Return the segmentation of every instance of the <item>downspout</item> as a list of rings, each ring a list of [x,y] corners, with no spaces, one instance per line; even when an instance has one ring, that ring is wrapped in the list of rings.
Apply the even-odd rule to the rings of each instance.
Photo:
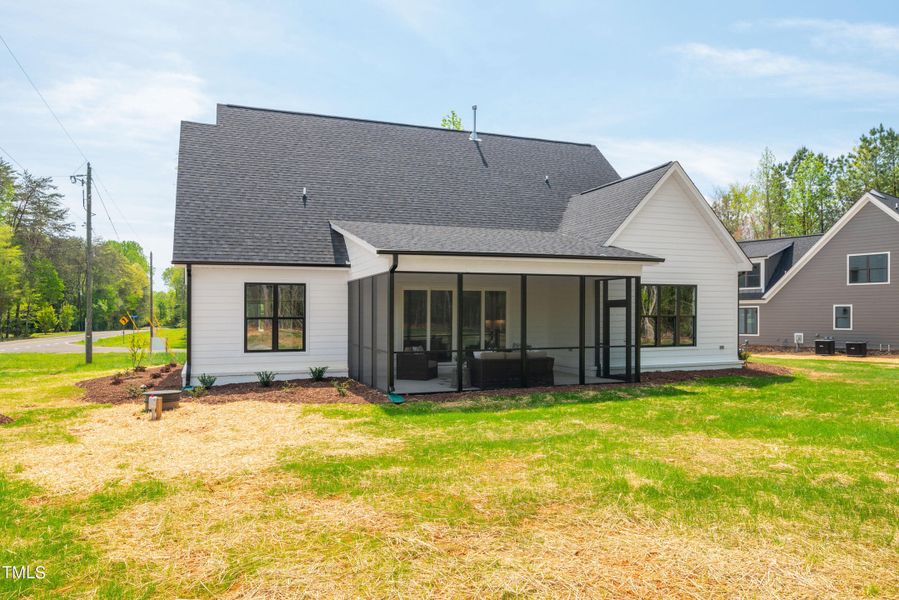
[[[183,383],[185,387],[191,385],[191,368],[192,328],[191,324],[192,308],[192,271],[191,264],[187,264],[186,269],[186,300],[187,304],[186,311],[186,354],[184,370],[185,375]]]
[[[392,254],[392,263],[388,273],[388,392],[395,392],[394,367],[395,329],[395,273],[398,267],[398,254]]]

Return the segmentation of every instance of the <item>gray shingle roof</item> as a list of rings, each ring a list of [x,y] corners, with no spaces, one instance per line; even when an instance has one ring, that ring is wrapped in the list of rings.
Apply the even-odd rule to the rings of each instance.
[[[895,211],[897,210],[896,207],[899,206],[899,197],[894,196],[875,190],[871,190],[871,195],[876,198],[889,209]]]
[[[637,206],[640,202],[672,166],[672,161],[651,169],[583,192],[571,198],[561,224],[560,230],[571,235],[578,235],[605,242]]]
[[[468,132],[223,105],[219,105],[216,125],[182,122],[179,158],[173,261],[178,262],[225,262],[295,264],[347,264],[346,250],[341,237],[331,230],[329,220],[340,220],[553,232],[560,227],[571,195],[620,179],[596,146],[481,133],[479,145],[468,140]]]
[[[820,233],[813,235],[776,238],[759,240],[748,240],[737,242],[749,258],[760,258],[772,256],[788,248],[793,248],[791,265],[799,260],[822,236]]]
[[[612,246],[605,246],[588,238],[551,231],[422,225],[414,224],[336,221],[334,226],[365,241],[384,253],[459,254],[521,256],[558,256],[601,259],[662,261],[662,259]]]

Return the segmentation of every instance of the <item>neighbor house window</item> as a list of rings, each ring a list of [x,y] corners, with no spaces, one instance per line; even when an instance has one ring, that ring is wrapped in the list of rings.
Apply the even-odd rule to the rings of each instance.
[[[741,289],[753,289],[762,287],[762,274],[763,268],[762,263],[753,263],[753,270],[739,273],[738,280],[738,287]]]
[[[759,311],[759,307],[740,307],[738,314],[739,327],[738,332],[740,335],[759,336],[759,323],[758,319]]]
[[[834,305],[833,310],[833,328],[836,330],[851,330],[853,321],[852,310],[852,305]]]
[[[848,255],[847,259],[848,263],[848,284],[866,284],[889,283],[889,253],[877,253],[875,254],[870,254]]]
[[[279,351],[305,351],[305,284],[274,284],[246,283],[245,288],[245,351],[250,352]]]
[[[692,346],[696,344],[696,306],[697,286],[659,285],[643,285],[641,291],[641,346]]]

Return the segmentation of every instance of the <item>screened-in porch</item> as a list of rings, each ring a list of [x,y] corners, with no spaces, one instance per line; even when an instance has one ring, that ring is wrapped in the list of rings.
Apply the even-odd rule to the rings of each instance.
[[[405,394],[639,381],[639,277],[621,276],[466,273],[389,272],[349,282],[349,371],[353,378],[378,389]]]

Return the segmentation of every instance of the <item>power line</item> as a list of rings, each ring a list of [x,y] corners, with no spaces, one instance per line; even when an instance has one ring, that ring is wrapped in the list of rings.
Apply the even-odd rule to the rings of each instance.
[[[116,228],[111,218],[107,207],[102,195],[100,193],[99,189],[96,189],[95,191],[100,201],[109,222],[115,234],[117,239],[121,242],[121,238],[118,233]],[[96,181],[96,177],[93,177],[94,181]]]
[[[99,185],[110,199],[110,201],[135,238],[136,239],[138,235],[128,219],[120,208],[117,202],[103,182],[94,174],[93,178]]]
[[[40,98],[45,106],[51,114],[72,144],[85,161],[88,160],[86,155],[65,127],[60,119],[50,106],[48,102],[38,88],[1,34],[0,40],[6,48],[8,52],[23,74],[31,86]]]
[[[0,151],[10,158],[22,171],[26,171],[25,167],[20,163],[7,151],[1,146],[0,147]]]
[[[38,88],[24,67],[18,59],[2,35],[0,35],[0,40],[29,83],[69,140],[84,160],[72,173],[77,173],[88,160],[87,156],[74,139]],[[133,227],[120,209],[106,186],[94,176],[93,179],[99,183],[115,208],[135,237],[138,237]],[[107,218],[115,233],[117,238],[121,240],[104,201],[98,190],[97,193],[106,214]],[[24,170],[23,166],[4,150],[3,150],[18,166]]]

